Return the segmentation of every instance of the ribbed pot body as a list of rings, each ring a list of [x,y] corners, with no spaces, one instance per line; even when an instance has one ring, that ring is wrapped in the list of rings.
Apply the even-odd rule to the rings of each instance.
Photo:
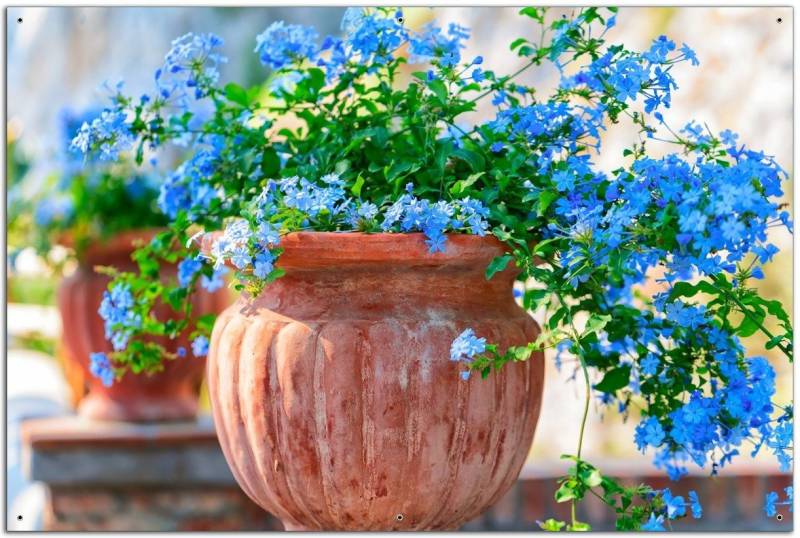
[[[530,447],[540,407],[544,373],[542,355],[536,354],[527,362],[509,364],[483,381],[477,373],[465,382],[458,375],[463,366],[449,360],[450,344],[467,327],[501,347],[525,344],[538,336],[538,325],[512,300],[513,271],[505,271],[488,282],[483,273],[490,260],[504,251],[495,239],[458,235],[449,236],[446,253],[429,254],[420,234],[374,234],[296,233],[284,238],[280,264],[288,271],[254,300],[243,298],[223,312],[214,326],[208,364],[208,381],[217,432],[228,463],[242,489],[263,508],[279,517],[288,529],[337,530],[396,530],[455,529],[486,510],[510,488],[520,471]]]
[[[89,373],[90,352],[110,352],[114,349],[105,337],[103,321],[97,313],[110,278],[94,272],[95,265],[109,265],[123,271],[135,271],[136,267],[130,256],[134,249],[133,240],[140,239],[149,240],[154,232],[131,232],[116,237],[107,243],[94,245],[83,255],[78,270],[61,282],[58,292],[58,305],[62,320],[65,360],[70,361],[72,368],[79,368],[82,372],[88,392],[78,405],[78,413],[86,418],[125,421],[159,421],[193,419],[197,414],[199,390],[203,379],[206,359],[192,356],[190,342],[186,339],[157,339],[170,351],[175,352],[180,345],[187,349],[187,357],[165,361],[164,370],[153,375],[126,373],[110,387],[105,387],[99,379]],[[223,290],[211,295],[199,289],[192,313],[199,315],[219,312],[230,304]],[[172,312],[166,307],[157,309],[156,314],[159,319],[165,319]],[[176,267],[167,267],[161,271],[167,276],[174,276]]]

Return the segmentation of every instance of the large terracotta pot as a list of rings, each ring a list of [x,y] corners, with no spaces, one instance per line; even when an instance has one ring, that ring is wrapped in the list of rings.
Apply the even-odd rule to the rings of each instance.
[[[504,250],[496,239],[451,234],[445,253],[429,254],[421,234],[297,233],[285,236],[279,264],[288,271],[255,300],[241,299],[221,314],[213,330],[208,367],[208,382],[217,432],[227,460],[240,486],[260,506],[279,517],[288,529],[333,530],[389,530],[456,529],[494,504],[516,480],[530,447],[540,408],[544,372],[543,357],[537,353],[527,362],[509,364],[483,381],[479,374],[464,382],[459,376],[461,366],[449,360],[450,342],[468,326],[503,348],[535,340],[540,329],[512,299],[513,270],[508,269],[488,282],[483,274],[488,263]]]
[[[62,319],[63,339],[67,369],[81,369],[89,393],[78,404],[78,413],[84,417],[103,420],[138,421],[156,421],[194,419],[197,413],[199,392],[205,369],[205,359],[193,357],[188,339],[169,340],[165,339],[158,340],[173,352],[180,346],[187,348],[187,355],[183,358],[165,362],[165,370],[152,375],[127,373],[110,387],[105,387],[100,380],[89,373],[90,352],[112,352],[112,346],[105,338],[103,320],[99,317],[98,310],[109,281],[108,277],[93,271],[95,265],[111,265],[123,271],[136,271],[136,265],[130,258],[136,239],[148,241],[156,231],[141,231],[122,234],[105,243],[92,245],[81,255],[78,270],[61,282],[58,292],[58,304]],[[230,304],[224,289],[212,294],[199,290],[194,305],[194,313],[200,315],[219,312]],[[160,319],[164,319],[171,311],[164,307],[156,311]],[[174,275],[175,266],[161,271],[167,275]]]

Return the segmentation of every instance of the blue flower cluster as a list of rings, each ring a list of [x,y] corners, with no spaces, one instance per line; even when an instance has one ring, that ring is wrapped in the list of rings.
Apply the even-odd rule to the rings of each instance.
[[[74,204],[71,198],[64,194],[57,194],[43,199],[37,204],[34,210],[34,220],[38,227],[45,227],[54,222],[63,222],[70,218],[74,210]]]
[[[450,360],[456,362],[463,362],[469,364],[475,356],[479,355],[486,350],[486,339],[477,337],[472,329],[468,328],[461,333],[451,344],[450,356]],[[468,380],[472,371],[468,369],[461,372],[461,376],[463,380]]]
[[[197,257],[193,258],[187,258],[178,263],[178,282],[181,287],[188,288],[192,283],[196,274],[202,269],[203,263],[202,258]]]
[[[252,218],[233,219],[227,225],[223,234],[212,245],[210,256],[216,270],[223,270],[225,263],[230,263],[240,272],[236,274],[242,282],[269,280],[274,272],[281,232],[306,227],[312,227],[312,223],[326,223],[336,229],[373,229],[377,227],[385,231],[421,231],[427,235],[427,243],[431,252],[443,251],[446,230],[462,230],[481,235],[486,234],[488,210],[480,201],[467,198],[450,203],[442,201],[433,204],[412,196],[413,185],[409,184],[406,193],[383,212],[383,223],[378,225],[381,209],[371,202],[363,202],[347,196],[342,179],[337,174],[328,174],[316,182],[295,176],[278,180],[269,180],[259,196],[255,198],[247,212]],[[181,262],[186,266],[184,281],[188,282],[198,268],[194,260]]]
[[[70,149],[86,154],[93,150],[99,152],[98,157],[101,161],[113,161],[118,159],[120,152],[129,150],[133,145],[134,140],[126,113],[118,109],[106,109],[96,118],[90,122],[84,122],[71,142]]]
[[[198,335],[192,342],[192,351],[195,356],[198,357],[206,356],[208,354],[209,346],[209,341],[207,337],[203,335]]]
[[[778,250],[767,242],[767,229],[781,224],[791,228],[789,215],[774,201],[783,194],[781,184],[789,177],[772,157],[737,144],[737,135],[727,130],[715,137],[692,122],[682,130],[687,152],[656,158],[638,156],[628,170],[618,169],[610,176],[598,170],[586,149],[599,149],[601,135],[612,108],[608,99],[582,107],[559,100],[512,107],[504,94],[496,96],[497,117],[487,124],[493,141],[492,151],[515,153],[521,146],[537,177],[525,182],[525,201],[538,201],[546,194],[559,193],[548,213],[547,239],[565,239],[559,258],[567,283],[577,291],[589,278],[593,267],[621,265],[622,282],[605,286],[609,308],[632,305],[632,287],[644,282],[652,269],[663,266],[665,283],[735,272],[748,255],[755,255],[759,263],[766,263]],[[691,390],[687,401],[664,417],[646,416],[636,429],[635,440],[639,449],[656,448],[655,463],[675,479],[686,473],[685,460],[703,466],[711,458],[713,471],[729,462],[744,439],[757,439],[774,453],[784,468],[791,462],[791,418],[773,420],[774,371],[763,357],[743,359],[743,348],[736,338],[719,328],[701,305],[672,300],[667,293],[654,298],[654,313],[642,313],[638,328],[610,342],[603,332],[595,350],[606,361],[632,367],[627,391],[638,396],[643,384],[667,386],[682,378],[684,387],[691,383],[691,371],[677,366],[669,354],[674,349],[696,350],[697,355],[714,356],[714,367],[723,382],[717,380],[705,391]],[[561,91],[591,91],[629,103],[644,95],[644,110],[665,126],[659,107],[668,108],[675,85],[669,70],[677,61],[697,62],[693,52],[685,44],[677,55],[675,43],[661,37],[642,55],[615,48],[561,83]],[[668,240],[647,235],[668,219],[677,223],[680,231]],[[749,271],[756,278],[764,274],[756,264]],[[604,404],[617,400],[612,394],[602,394]],[[620,411],[626,411],[628,401],[618,400]]]
[[[786,496],[785,500],[779,502],[779,494],[774,491],[768,493],[765,498],[765,507],[764,505],[765,514],[769,517],[775,517],[777,513],[777,506],[789,506],[789,511],[793,511],[793,487],[790,486],[784,489]]]
[[[369,8],[355,7],[346,9],[341,24],[345,37],[326,36],[318,45],[319,35],[313,27],[275,22],[258,36],[255,50],[263,64],[273,69],[285,71],[309,62],[323,68],[329,81],[333,80],[345,71],[347,65],[365,66],[368,72],[372,72],[393,60],[400,48],[407,44],[411,55],[409,59],[412,63],[430,62],[441,68],[452,68],[461,63],[461,51],[469,34],[468,29],[453,23],[449,25],[446,32],[434,24],[427,25],[420,34],[413,32],[404,27],[404,17],[401,10],[382,8]],[[476,83],[481,80],[483,72],[479,71],[475,78]],[[479,65],[479,59],[469,65]]]
[[[399,231],[405,233],[416,231],[423,231],[430,252],[444,252],[446,241],[445,231],[458,230],[481,236],[485,235],[488,228],[489,209],[480,201],[469,197],[451,202],[441,200],[434,203],[415,197],[412,193],[414,185],[410,183],[406,186],[407,192],[387,208],[380,226],[383,231]]]
[[[272,24],[263,32],[257,36],[257,43],[254,51],[258,54],[262,63],[274,69],[280,69],[292,64],[315,60],[319,51],[317,43],[319,36],[313,27],[291,24],[286,24],[282,21],[277,21]]]
[[[571,90],[580,88],[602,93],[610,92],[619,102],[636,101],[640,95],[644,98],[645,112],[650,113],[662,107],[669,108],[671,101],[671,93],[678,86],[670,73],[671,67],[676,61],[690,60],[696,66],[698,62],[693,52],[685,43],[680,51],[684,54],[670,56],[677,46],[663,35],[654,41],[649,50],[643,53],[635,53],[622,49],[612,49],[572,76],[562,78],[561,88]]]
[[[104,386],[109,387],[112,385],[115,379],[115,374],[107,355],[104,353],[90,353],[90,361],[89,370],[92,375],[100,379]]]
[[[347,8],[341,25],[346,34],[344,39],[328,36],[319,45],[319,35],[313,27],[286,23],[279,21],[272,24],[258,36],[255,51],[263,64],[279,71],[300,66],[307,61],[325,69],[330,81],[343,71],[345,65],[351,62],[356,62],[374,69],[392,59],[394,51],[409,38],[403,23],[402,12],[382,9]]]
[[[218,143],[213,143],[210,147],[198,150],[191,158],[180,165],[174,172],[167,176],[161,186],[158,201],[158,205],[161,211],[171,218],[175,218],[180,211],[186,211],[190,220],[194,220],[206,211],[213,200],[220,199],[219,190],[211,185],[210,179],[219,166],[221,147]],[[220,140],[215,137],[214,142]]]
[[[426,26],[421,34],[412,35],[409,40],[409,50],[411,54],[409,61],[413,63],[421,63],[431,61],[444,67],[451,68],[461,63],[461,51],[465,46],[464,42],[469,38],[469,30],[455,23],[450,23],[446,35],[435,23],[431,23]]]
[[[467,197],[460,200],[431,202],[413,195],[413,184],[407,184],[405,194],[383,210],[373,203],[355,199],[347,195],[343,182],[337,174],[326,174],[317,183],[298,176],[266,181],[266,186],[250,206],[250,213],[255,217],[250,221],[244,218],[234,219],[227,224],[225,231],[214,243],[211,249],[211,259],[218,270],[229,262],[239,270],[264,280],[273,272],[276,256],[273,250],[279,245],[281,230],[291,230],[297,227],[283,221],[291,214],[292,222],[300,222],[300,228],[311,227],[313,223],[325,223],[335,229],[344,230],[377,228],[385,232],[424,232],[430,253],[445,251],[446,231],[460,231],[483,236],[488,230],[488,209],[481,201]],[[188,282],[190,269],[195,269],[194,262],[185,261]]]
[[[654,416],[645,417],[636,428],[634,438],[637,447],[643,451],[651,447],[656,449],[654,462],[657,467],[665,469],[672,479],[676,480],[688,472],[684,462],[691,461],[702,468],[711,459],[713,473],[739,453],[738,448],[745,439],[762,439],[754,453],[764,444],[772,449],[783,466],[789,466],[791,445],[790,419],[779,420],[777,427],[772,417],[776,409],[771,400],[775,392],[775,373],[767,361],[759,356],[742,361],[743,348],[737,339],[719,328],[708,315],[703,307],[676,301],[666,306],[664,314],[643,314],[624,339],[610,342],[606,338],[597,344],[596,351],[606,356],[620,356],[623,364],[631,365],[629,388],[632,394],[641,394],[641,384],[670,386],[675,376],[686,379],[685,384],[691,384],[690,372],[675,365],[669,350],[681,349],[714,358],[714,366],[724,383],[714,380],[705,392],[697,389],[690,392],[686,400],[660,419]],[[620,400],[620,409],[624,411],[628,404]],[[610,395],[606,395],[606,404],[614,400]]]
[[[651,512],[649,519],[642,525],[641,530],[646,531],[665,531],[664,524],[665,521],[677,519],[686,515],[686,506],[690,507],[693,518],[698,519],[702,518],[702,507],[695,491],[690,491],[688,495],[690,502],[687,503],[682,496],[673,496],[669,488],[654,492],[653,495],[659,497],[662,503],[662,507],[658,510]]]
[[[392,59],[395,51],[408,40],[408,32],[403,25],[403,15],[401,11],[393,11],[388,9],[368,10],[361,8],[348,8],[342,20],[342,29],[347,33],[343,45],[345,56],[350,60],[358,61],[363,65],[369,65],[373,69],[378,66],[383,65]]]
[[[223,40],[213,34],[198,35],[189,33],[172,42],[172,47],[165,57],[164,64],[155,71],[156,91],[154,95],[143,94],[139,100],[141,119],[156,123],[164,104],[187,109],[192,97],[196,100],[207,96],[219,78],[218,65],[228,60],[214,50],[223,45]],[[131,130],[132,117],[126,111],[127,99],[122,97],[120,91],[123,83],[119,82],[112,90],[113,106],[102,111],[100,115],[90,122],[86,121],[72,140],[70,149],[87,155],[97,153],[102,161],[114,161],[118,159],[119,153],[132,149],[135,138]],[[151,148],[161,143],[157,137],[150,141]]]
[[[98,312],[105,323],[105,336],[117,351],[125,349],[132,330],[141,326],[141,316],[134,311],[134,300],[129,287],[123,284],[116,284],[110,291],[105,291]]]
[[[188,106],[190,95],[195,99],[200,99],[207,96],[210,90],[217,82],[219,78],[218,65],[228,60],[215,50],[223,45],[223,40],[214,34],[198,34],[188,33],[172,41],[172,47],[165,57],[163,66],[155,72],[155,79],[159,98],[165,102],[175,103],[183,107]]]
[[[572,170],[569,164],[577,164],[583,160],[572,156],[580,145],[600,148],[600,133],[604,130],[605,110],[602,106],[595,108],[579,105],[573,105],[560,101],[549,101],[522,107],[517,106],[499,109],[494,120],[490,121],[487,125],[495,135],[502,135],[508,138],[506,145],[513,146],[521,144],[534,155],[539,173],[547,173],[550,167],[559,162],[559,157],[572,157],[574,162],[568,162],[566,166],[561,166],[563,172]]]

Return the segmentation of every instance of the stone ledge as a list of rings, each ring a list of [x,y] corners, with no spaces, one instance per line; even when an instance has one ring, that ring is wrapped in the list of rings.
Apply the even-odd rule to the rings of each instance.
[[[27,420],[22,427],[24,472],[32,480],[41,481],[51,486],[155,486],[176,488],[208,485],[235,486],[236,482],[222,454],[210,416],[204,417],[195,422],[142,424],[92,421],[72,416]]]

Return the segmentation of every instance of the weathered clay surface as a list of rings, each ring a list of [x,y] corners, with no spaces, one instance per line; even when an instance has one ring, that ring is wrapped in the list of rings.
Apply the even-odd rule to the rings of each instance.
[[[516,480],[530,446],[540,409],[544,364],[540,354],[523,363],[510,364],[483,380],[476,374],[466,383],[459,378],[460,366],[448,360],[451,341],[467,326],[503,347],[523,344],[535,338],[539,327],[512,299],[513,272],[509,269],[487,282],[483,273],[488,262],[503,251],[496,239],[451,235],[446,253],[428,254],[422,235],[299,233],[284,238],[285,252],[279,262],[288,272],[255,300],[241,299],[222,313],[214,327],[208,365],[208,380],[217,432],[228,463],[242,489],[263,508],[278,516],[289,529],[344,530],[390,530],[455,529],[496,502]]]
[[[100,380],[89,374],[89,355],[93,352],[110,352],[113,348],[105,338],[103,322],[97,312],[110,279],[93,271],[95,265],[110,265],[124,271],[135,271],[135,264],[130,259],[135,239],[149,240],[153,233],[134,232],[120,235],[106,244],[94,245],[87,250],[77,271],[61,282],[58,292],[58,304],[62,319],[65,361],[82,370],[88,393],[79,404],[78,413],[84,417],[103,420],[147,421],[192,419],[196,416],[199,390],[205,367],[205,359],[193,357],[189,340],[160,340],[168,349],[174,351],[181,345],[187,349],[187,357],[173,361],[166,361],[164,371],[152,375],[127,373],[110,387],[103,386]],[[219,312],[229,304],[225,292],[221,290],[215,294],[198,292],[193,312],[198,315]],[[158,316],[167,316],[170,311],[165,308],[156,311]]]

